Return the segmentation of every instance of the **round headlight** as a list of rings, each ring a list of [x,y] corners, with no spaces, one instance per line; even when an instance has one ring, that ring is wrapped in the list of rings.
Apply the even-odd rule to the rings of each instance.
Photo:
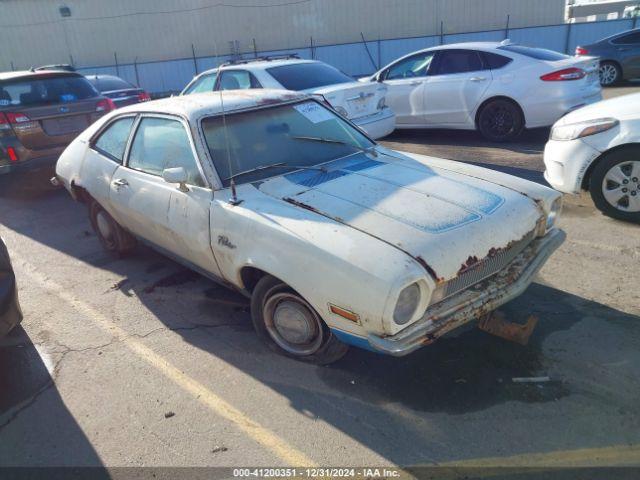
[[[405,288],[401,291],[394,311],[393,317],[396,324],[401,325],[408,323],[413,317],[420,302],[420,288],[417,283],[413,283]]]

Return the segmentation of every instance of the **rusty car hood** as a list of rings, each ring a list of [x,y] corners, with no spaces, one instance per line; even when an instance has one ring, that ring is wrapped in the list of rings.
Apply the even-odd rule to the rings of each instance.
[[[534,230],[542,214],[541,210],[533,199],[522,193],[496,182],[446,169],[446,162],[436,167],[399,154],[380,153],[376,156],[359,153],[327,164],[327,171],[303,170],[269,179],[257,185],[260,191],[268,195],[318,214],[318,222],[325,218],[345,224],[398,248],[414,258],[437,280],[448,280],[455,277],[463,265],[470,259],[482,259],[490,253],[521,239]],[[354,250],[354,254],[368,254]]]

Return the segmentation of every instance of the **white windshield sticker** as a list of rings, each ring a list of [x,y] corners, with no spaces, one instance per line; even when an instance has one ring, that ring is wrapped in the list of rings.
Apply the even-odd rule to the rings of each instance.
[[[294,108],[303,115],[310,121],[315,124],[333,119],[335,117],[332,113],[315,102],[306,102],[306,103],[295,105]]]

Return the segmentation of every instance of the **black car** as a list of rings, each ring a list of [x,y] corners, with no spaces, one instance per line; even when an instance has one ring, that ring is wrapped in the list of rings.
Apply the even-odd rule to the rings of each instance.
[[[117,107],[121,107],[146,101],[151,99],[149,94],[141,88],[137,87],[117,76],[102,74],[96,75],[87,75],[86,77],[101,94],[112,100]]]
[[[9,257],[7,248],[0,237],[0,337],[5,336],[8,332],[22,321],[22,313],[18,301],[16,281],[14,272]]]
[[[610,86],[619,82],[624,79],[640,78],[640,29],[636,29],[627,31],[608,37],[590,45],[578,46],[575,52],[577,56],[590,56],[599,57],[600,61],[600,81],[603,86]]]

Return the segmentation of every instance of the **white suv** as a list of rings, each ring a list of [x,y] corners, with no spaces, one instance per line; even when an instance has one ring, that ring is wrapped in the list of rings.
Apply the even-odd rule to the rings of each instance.
[[[181,95],[214,91],[263,88],[270,89],[282,89],[320,95],[339,113],[366,132],[373,139],[381,138],[391,133],[395,128],[395,115],[391,109],[385,105],[387,86],[377,83],[361,83],[332,66],[319,61],[303,60],[293,56],[283,57],[264,57],[253,59],[236,61],[224,64],[217,68],[205,71],[194,78],[182,91]]]

